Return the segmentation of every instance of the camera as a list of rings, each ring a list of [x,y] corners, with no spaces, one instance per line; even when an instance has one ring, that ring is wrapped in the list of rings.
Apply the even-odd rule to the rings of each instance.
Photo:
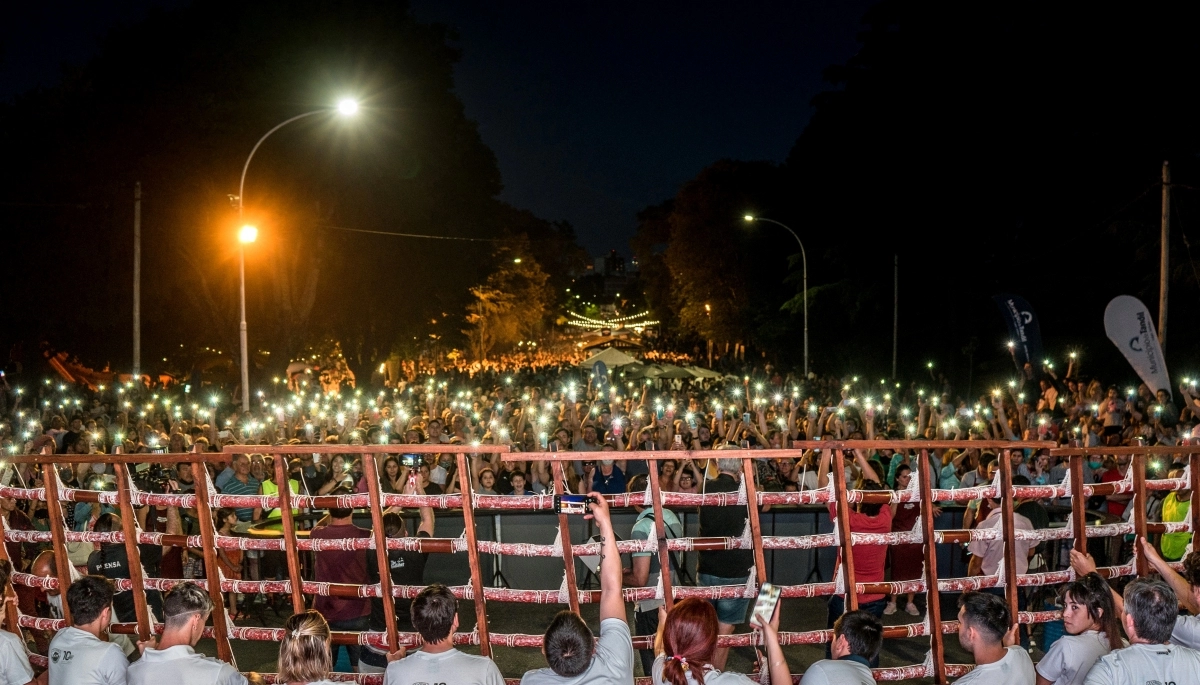
[[[421,457],[417,454],[410,454],[402,454],[400,460],[402,465],[408,468],[414,468],[419,466],[421,462]]]
[[[136,487],[141,491],[161,494],[169,492],[168,485],[173,476],[170,470],[159,464],[143,463],[135,466],[132,479]]]

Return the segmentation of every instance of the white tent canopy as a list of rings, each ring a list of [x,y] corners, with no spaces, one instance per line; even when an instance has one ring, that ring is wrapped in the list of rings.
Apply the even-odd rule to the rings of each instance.
[[[635,358],[615,348],[608,348],[579,363],[581,368],[592,368],[598,362],[603,362],[609,369],[638,362]]]

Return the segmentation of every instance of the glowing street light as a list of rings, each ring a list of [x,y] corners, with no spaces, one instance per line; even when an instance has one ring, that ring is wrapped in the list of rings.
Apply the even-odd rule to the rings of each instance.
[[[255,242],[258,234],[258,230],[255,226],[249,225],[245,225],[240,230],[238,236],[239,242],[243,244],[247,244]]]

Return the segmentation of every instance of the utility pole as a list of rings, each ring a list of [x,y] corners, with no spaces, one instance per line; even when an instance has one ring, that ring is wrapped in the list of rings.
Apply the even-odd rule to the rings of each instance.
[[[1170,174],[1169,161],[1164,161],[1162,168],[1162,194],[1161,229],[1160,284],[1159,316],[1158,325],[1158,337],[1164,356],[1166,348],[1169,271]]]
[[[893,324],[892,368],[891,378],[894,380],[897,376],[898,342],[898,254],[894,254],[894,301]]]
[[[135,382],[140,383],[140,362],[141,358],[140,329],[140,287],[141,265],[141,192],[140,182],[136,182],[134,190],[134,236],[133,259],[133,355],[132,372]]]

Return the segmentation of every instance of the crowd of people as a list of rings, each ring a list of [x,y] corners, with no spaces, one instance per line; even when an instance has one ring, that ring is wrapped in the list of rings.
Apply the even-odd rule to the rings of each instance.
[[[735,370],[720,380],[644,380],[579,367],[578,359],[541,352],[485,365],[432,366],[405,362],[395,382],[379,390],[347,387],[306,371],[255,391],[249,412],[216,388],[149,388],[130,383],[87,389],[49,381],[21,387],[0,376],[0,444],[7,453],[89,455],[116,451],[148,455],[134,477],[138,488],[189,493],[206,476],[222,494],[278,493],[272,456],[253,453],[255,444],[387,444],[379,478],[383,493],[539,494],[555,489],[546,460],[504,461],[487,452],[470,454],[464,474],[452,454],[405,454],[403,444],[505,445],[518,452],[599,452],[566,468],[566,487],[577,493],[611,494],[644,490],[651,467],[666,492],[736,492],[743,478],[753,478],[760,491],[824,489],[839,466],[851,488],[906,489],[921,466],[912,449],[853,450],[836,466],[829,450],[807,450],[800,458],[764,456],[745,474],[742,459],[722,459],[719,449],[785,449],[802,440],[940,439],[963,443],[957,448],[931,450],[929,467],[944,490],[991,484],[1000,459],[1010,460],[1016,485],[1062,483],[1068,469],[1042,449],[978,448],[979,441],[1039,440],[1092,447],[1181,444],[1200,422],[1200,404],[1190,380],[1174,396],[1139,385],[1122,388],[1081,376],[1073,359],[1060,378],[1052,366],[1024,365],[977,397],[956,395],[944,376],[904,384],[852,378],[803,377],[768,366]],[[748,599],[677,603],[664,617],[660,600],[635,605],[633,633],[660,636],[654,651],[642,654],[642,670],[660,682],[692,683],[724,668],[727,654],[715,641],[747,623]],[[920,615],[914,596],[858,595],[859,612],[845,613],[842,597],[834,595],[828,606],[831,664],[807,668],[806,682],[847,681],[840,670],[858,665],[865,683],[878,660],[881,617],[901,610]],[[976,674],[1002,672],[1033,683],[1027,633],[1017,631],[998,590],[962,596],[960,641],[977,659]],[[605,549],[600,579],[613,611],[602,614],[598,663],[633,670],[621,656],[630,634],[619,587],[653,585],[661,571],[656,554],[635,555],[627,570]],[[424,605],[396,602],[398,620],[422,633],[426,648],[402,661],[372,646],[346,645],[354,671],[390,671],[401,663],[440,667],[433,644],[446,639],[448,600],[432,587]],[[352,455],[304,453],[286,463],[291,492],[318,496],[367,491],[363,464]],[[1115,623],[1123,605],[1083,574],[1059,596],[1066,624],[1106,635],[1091,641],[1119,655]],[[320,596],[293,629],[320,642],[322,631],[384,630],[382,600]],[[920,578],[923,561],[921,545],[855,546],[856,579],[866,583]],[[547,632],[548,669],[526,676],[532,683],[577,677],[592,666],[586,625],[564,613],[551,625],[568,655],[556,665]],[[316,555],[318,582],[377,583],[377,564],[360,550],[329,550]],[[909,531],[927,503],[861,504],[849,516],[855,532]],[[124,544],[69,543],[69,558],[89,578],[129,578]],[[754,561],[750,549],[701,552],[696,580],[704,586],[745,584]],[[283,553],[221,550],[217,560],[227,578],[273,579],[287,576]],[[182,580],[198,576],[196,555],[181,547],[139,545],[148,575]],[[121,531],[120,514],[111,506],[81,502],[63,511],[70,530],[104,532]],[[141,529],[169,533],[196,533],[196,510],[147,506],[136,510]],[[219,451],[226,445],[247,445],[247,453],[210,463],[210,474],[194,474],[190,464],[156,465],[154,452]],[[701,537],[739,537],[746,517],[744,507],[701,507]],[[57,470],[66,487],[113,490],[116,476],[105,463],[85,463]],[[30,501],[0,497],[0,510],[9,529],[47,529],[47,512]],[[1137,581],[1149,589],[1123,604],[1125,610],[1200,603],[1174,582],[1166,588]],[[367,537],[347,509],[329,509],[314,525],[313,538]],[[1157,493],[1144,505],[1151,521],[1181,521],[1187,518],[1190,492]],[[53,576],[53,555],[33,544],[7,544],[14,570]],[[971,574],[995,575],[1006,554],[1002,542],[978,540],[966,549]],[[244,508],[217,511],[212,525],[226,536],[249,523],[280,517],[278,509]],[[61,617],[62,598],[17,585],[16,598],[25,614]],[[389,551],[393,583],[422,584],[425,554]],[[1049,526],[1049,510],[1065,501],[1014,501],[1016,527],[1031,530]],[[1129,458],[1093,458],[1084,468],[1085,482],[1111,482],[1126,477]],[[971,500],[961,520],[964,528],[1000,526],[999,500]],[[1048,671],[1050,652],[1037,667],[1045,682],[1082,682],[1088,671],[1059,653],[1057,671]],[[43,487],[42,470],[25,463],[4,468],[2,486]],[[1148,547],[1161,560],[1183,559],[1191,534],[1173,532]],[[1039,568],[1048,553],[1029,540],[1017,541],[1017,573]],[[1114,521],[1130,515],[1129,495],[1108,495],[1088,504]],[[1092,550],[1106,562],[1120,562],[1132,554],[1132,543],[1114,537],[1106,548]],[[1160,633],[1134,623],[1122,626],[1132,645],[1164,643]],[[134,621],[132,593],[124,590],[110,597],[116,621]],[[152,612],[170,626],[171,596],[148,592]],[[410,535],[401,510],[385,511],[386,535]],[[632,538],[652,536],[653,509],[640,507]],[[778,617],[750,617],[769,648]],[[1149,462],[1150,478],[1182,473],[1182,464]],[[416,536],[434,536],[432,509],[421,508]],[[227,601],[236,621],[258,598],[231,596]],[[646,450],[678,450],[679,460],[638,459]],[[419,624],[428,609],[442,621],[428,636]],[[683,535],[678,521],[669,510],[663,512],[671,538]],[[591,505],[606,541],[607,507]],[[623,681],[623,672],[573,682]],[[125,657],[138,646],[116,639]],[[48,636],[31,630],[41,652]],[[1112,668],[1133,668],[1128,655]],[[767,651],[772,680],[777,655]]]

